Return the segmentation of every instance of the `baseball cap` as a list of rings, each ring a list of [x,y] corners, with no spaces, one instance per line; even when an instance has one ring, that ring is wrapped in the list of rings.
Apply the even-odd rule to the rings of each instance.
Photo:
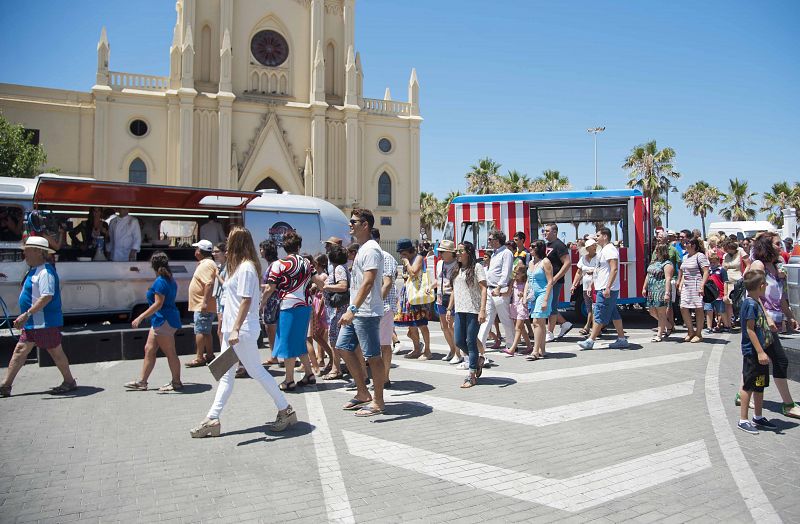
[[[201,251],[205,251],[209,252],[213,251],[213,247],[212,243],[208,240],[203,239],[193,244],[192,243],[192,247],[196,247],[200,249]]]

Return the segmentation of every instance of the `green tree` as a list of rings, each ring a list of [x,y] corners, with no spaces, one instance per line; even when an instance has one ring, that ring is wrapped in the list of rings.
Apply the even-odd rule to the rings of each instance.
[[[756,192],[749,192],[748,181],[741,181],[737,178],[729,180],[729,187],[726,193],[722,195],[721,202],[725,205],[720,211],[720,215],[727,220],[732,221],[743,221],[752,220],[756,217],[755,200]]]
[[[529,190],[531,182],[527,175],[521,174],[516,170],[509,170],[506,176],[499,176],[495,188],[495,192],[500,193],[517,193],[530,191]]]
[[[479,160],[477,165],[470,166],[470,171],[464,176],[467,180],[467,193],[484,194],[492,193],[497,180],[497,174],[501,165],[487,157]]]
[[[432,193],[422,192],[420,195],[420,222],[421,228],[425,230],[428,239],[431,239],[433,229],[440,229],[444,227],[447,217],[446,209]]]
[[[671,181],[680,177],[679,173],[675,171],[673,164],[676,154],[672,148],[666,148],[659,150],[655,140],[638,145],[632,149],[630,155],[626,158],[622,168],[629,170],[627,186],[631,188],[639,188],[645,196],[651,199],[654,221],[660,222],[660,213],[666,211],[666,204],[656,204],[663,199],[662,193],[670,187]],[[658,209],[659,214],[655,214]]]
[[[32,178],[41,173],[43,168],[47,161],[45,152],[41,145],[34,145],[30,143],[30,133],[27,134],[22,126],[11,123],[0,113],[0,176],[27,178]]]
[[[706,227],[705,220],[708,214],[713,211],[721,196],[720,190],[704,181],[698,181],[687,188],[686,192],[683,193],[682,197],[693,214],[701,217],[702,231],[704,239],[706,235]]]
[[[800,183],[795,183],[794,187],[790,186],[789,183],[784,181],[772,185],[770,192],[763,192],[763,204],[760,210],[767,212],[767,219],[778,228],[783,227],[783,217],[782,210],[788,207],[796,207],[795,201],[800,199]]]
[[[561,191],[566,190],[571,188],[571,184],[566,176],[561,175],[559,171],[555,170],[544,170],[541,177],[537,177],[534,181],[534,185],[537,186],[537,190],[546,192]]]

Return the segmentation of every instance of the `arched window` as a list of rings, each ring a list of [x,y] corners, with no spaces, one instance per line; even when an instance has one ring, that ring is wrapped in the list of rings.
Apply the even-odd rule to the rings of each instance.
[[[331,42],[327,44],[325,51],[325,92],[329,95],[335,95],[337,91],[335,86],[336,70],[335,57],[336,53],[334,44]]]
[[[274,190],[278,193],[282,193],[282,189],[271,177],[267,177],[260,182],[255,189],[255,191],[262,190]]]
[[[147,184],[147,168],[145,163],[138,157],[132,161],[129,167],[129,182],[133,183],[142,184]]]
[[[378,206],[392,206],[392,184],[390,176],[385,171],[379,176],[378,189]]]
[[[211,30],[208,25],[204,25],[201,31],[201,49],[200,58],[201,62],[199,79],[206,82],[210,82],[211,78],[211,60],[212,62]]]

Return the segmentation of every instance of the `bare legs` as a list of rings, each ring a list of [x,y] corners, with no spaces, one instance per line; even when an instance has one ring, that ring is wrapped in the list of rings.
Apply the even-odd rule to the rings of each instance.
[[[145,346],[145,353],[142,368],[141,382],[147,383],[148,379],[154,368],[159,347],[166,356],[171,373],[173,383],[181,383],[180,370],[180,363],[176,353],[174,336],[170,335],[164,335],[158,336],[150,329]]]
[[[18,342],[16,345],[10,361],[8,367],[6,375],[0,386],[7,387],[11,387],[16,376],[24,365],[28,355],[33,348],[35,344]],[[68,360],[60,344],[47,350],[62,375],[64,383],[70,384],[74,383],[74,378],[71,373]]]
[[[547,319],[543,318],[533,318],[534,336],[534,356],[540,357],[540,358],[545,356],[545,350],[547,323]]]

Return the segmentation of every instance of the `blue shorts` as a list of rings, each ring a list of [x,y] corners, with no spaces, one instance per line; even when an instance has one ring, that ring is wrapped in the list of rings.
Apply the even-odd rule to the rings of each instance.
[[[711,303],[704,303],[703,306],[704,311],[710,312],[712,311],[721,314],[725,312],[725,306],[723,300],[719,299]]]
[[[619,291],[611,291],[609,299],[604,297],[603,290],[597,290],[595,303],[593,305],[594,322],[603,325],[607,325],[615,320],[621,320],[620,314],[617,308],[617,300],[619,295]]]
[[[554,283],[550,297],[549,304],[549,315],[551,316],[560,314],[559,313],[557,308],[564,286],[563,280],[561,283]]]
[[[212,333],[212,325],[214,318],[214,313],[210,312],[194,312],[194,333],[197,334],[207,335]]]
[[[353,320],[352,324],[342,326],[339,333],[335,346],[338,349],[351,352],[355,351],[356,347],[360,345],[363,353],[366,358],[381,357],[380,334],[380,325],[382,317],[378,316],[370,317],[355,316]]]

